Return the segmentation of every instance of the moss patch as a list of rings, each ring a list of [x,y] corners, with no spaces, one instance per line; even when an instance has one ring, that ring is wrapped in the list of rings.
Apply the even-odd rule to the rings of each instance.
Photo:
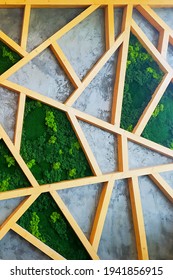
[[[18,224],[27,230],[43,242],[66,258],[72,260],[78,260],[90,259],[90,257],[86,251],[82,244],[69,224],[52,198],[49,194],[42,194],[32,205],[24,214],[19,220]]]
[[[0,192],[5,191],[31,186],[29,182],[23,173],[15,159],[13,157],[11,153],[8,149],[5,144],[1,139],[0,142]]]
[[[10,68],[11,67],[21,59],[21,57],[17,53],[13,51],[1,41],[0,42],[0,75]]]

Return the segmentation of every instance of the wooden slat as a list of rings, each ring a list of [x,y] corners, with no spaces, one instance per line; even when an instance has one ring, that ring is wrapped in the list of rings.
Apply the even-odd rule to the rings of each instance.
[[[172,72],[172,68],[170,66],[164,58],[151,42],[141,29],[136,23],[133,19],[132,21],[132,31],[134,34],[138,39],[141,43],[146,49],[148,52],[158,64],[163,72],[165,73],[169,72],[170,73]]]
[[[133,133],[138,134],[136,135],[141,135],[153,113],[155,109],[162,97],[170,83],[173,77],[173,73],[169,73],[165,75],[161,83],[159,84],[154,93],[152,96],[152,98],[143,112],[140,118],[133,131]]]
[[[51,44],[51,48],[54,54],[58,60],[61,66],[67,75],[69,79],[72,83],[75,88],[79,88],[77,87],[81,86],[81,82],[79,78],[75,72],[67,58],[64,54],[62,50],[59,45],[55,42]]]
[[[157,173],[154,173],[149,176],[150,178],[162,192],[173,204],[173,190],[169,185],[162,177],[161,175]]]
[[[90,241],[96,252],[98,251],[98,249],[102,233],[106,217],[113,189],[114,185],[114,181],[110,180],[112,181],[107,182],[103,187],[97,208],[90,236]]]
[[[20,55],[24,57],[27,56],[28,53],[21,47],[9,37],[4,33],[5,32],[0,31],[0,37],[1,41],[2,41],[12,49]]]
[[[24,213],[31,205],[37,198],[38,196],[38,194],[35,194],[22,201],[20,204],[11,214],[2,224],[0,227],[0,241],[5,235],[19,219]]]
[[[142,207],[140,193],[138,182],[138,178],[135,176],[130,179],[129,180],[129,186],[130,198],[131,202],[132,212],[134,227],[135,232],[137,249],[138,255],[138,259],[141,260],[148,260],[149,256],[148,257],[148,252],[146,236],[144,222]]]
[[[66,101],[65,104],[69,106],[72,106],[75,101],[77,100],[84,90],[89,84],[96,76],[102,68],[111,57],[121,44],[124,39],[126,33],[124,31],[117,39],[114,43],[112,47],[106,52],[104,54],[98,61],[95,65],[89,72],[84,79],[83,78],[82,84],[79,88],[72,93]]]
[[[40,193],[40,189],[39,188],[27,187],[28,188],[23,188],[11,190],[10,191],[0,192],[0,201],[3,200],[9,199],[13,198],[22,197],[28,196],[32,194],[37,193],[39,194]]]
[[[22,134],[23,122],[24,116],[25,104],[26,96],[22,91],[19,96],[18,105],[18,107],[16,119],[16,124],[14,138],[14,144],[17,150],[20,151],[21,142]]]
[[[37,248],[39,249],[51,258],[55,260],[64,260],[65,258],[52,249],[44,243],[42,242],[34,236],[17,224],[16,223],[12,226],[12,230],[29,242]]]
[[[55,191],[50,192],[50,193],[65,217],[73,229],[84,246],[91,257],[92,259],[96,260],[100,259],[99,258],[93,247],[91,245],[75,220],[72,216],[71,214],[56,191]]]
[[[126,36],[124,39],[122,46],[121,46],[119,51],[117,64],[116,73],[116,77],[115,81],[113,97],[112,106],[111,123],[120,126],[121,116],[122,107],[123,99],[124,87],[126,71],[126,67],[128,54],[129,43],[130,33],[130,28],[132,17],[132,12],[133,8],[132,5],[128,5],[124,10],[122,25],[122,33],[125,29],[126,31]]]
[[[75,116],[72,112],[68,111],[67,115],[69,120],[70,121],[74,131],[75,131],[76,135],[77,136],[80,143],[82,147],[87,159],[94,174],[95,175],[101,175],[102,173],[96,160],[90,147],[82,130],[78,122],[78,121]]]
[[[35,178],[32,174],[31,172],[22,158],[18,152],[18,151],[12,143],[11,141],[5,132],[1,125],[0,126],[0,134],[8,148],[15,159],[19,165],[25,175],[26,176],[33,187],[39,187],[39,185]]]
[[[25,50],[26,50],[28,37],[29,26],[30,18],[31,9],[31,5],[27,4],[24,9],[23,23],[22,26],[21,42],[21,47]]]
[[[165,31],[161,31],[159,36],[158,49],[162,56],[166,59],[167,59],[167,55],[169,40],[169,34],[168,32],[164,30]]]
[[[105,12],[105,29],[106,45],[106,50],[109,50],[113,45],[115,40],[115,36],[114,19],[114,6],[112,5],[108,5],[107,7],[106,5]]]
[[[118,143],[118,170],[124,172],[122,171],[127,171],[129,169],[128,158],[128,144],[127,137],[123,135],[118,135],[117,139]]]

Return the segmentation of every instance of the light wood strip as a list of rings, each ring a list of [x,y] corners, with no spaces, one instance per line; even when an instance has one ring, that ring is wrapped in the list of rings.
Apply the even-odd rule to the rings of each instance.
[[[136,21],[132,20],[132,31],[134,34],[138,39],[141,43],[146,49],[148,52],[158,64],[159,65],[161,70],[165,73],[170,73],[172,72],[172,68],[170,66],[164,58],[151,42],[148,38],[140,28],[135,22]]]
[[[72,83],[75,88],[77,88],[81,86],[81,82],[79,78],[75,72],[67,58],[64,54],[62,50],[59,45],[55,42],[51,44],[51,48],[58,61]]]
[[[44,243],[42,242],[30,233],[17,224],[16,223],[12,226],[12,230],[18,234],[23,238],[29,242],[37,248],[46,254],[46,255],[55,260],[64,260],[65,258],[52,249]]]
[[[167,59],[167,55],[169,40],[169,34],[168,32],[164,30],[165,31],[161,31],[159,36],[158,49],[161,54],[165,59],[165,60]]]
[[[117,139],[118,143],[118,170],[124,172],[122,171],[127,171],[129,169],[128,158],[128,144],[127,137],[123,135],[118,135]]]
[[[99,60],[95,65],[89,72],[85,77],[82,82],[82,85],[76,90],[72,93],[66,101],[65,104],[69,106],[72,106],[73,104],[79,97],[92,80],[93,80],[105,64],[111,57],[121,44],[124,39],[126,32],[123,32],[116,40],[111,48],[107,51],[105,53]]]
[[[114,19],[114,6],[112,5],[108,5],[107,7],[106,5],[105,12],[105,29],[106,45],[106,50],[109,50],[113,45],[115,40],[115,36]]]
[[[16,124],[14,138],[14,144],[17,150],[20,151],[21,142],[22,134],[23,123],[24,115],[25,105],[26,95],[22,92],[19,94],[18,107],[16,119]]]
[[[149,175],[150,178],[162,192],[173,204],[173,190],[169,185],[162,177],[161,175],[157,173],[152,173],[154,174]]]
[[[26,187],[28,188],[22,188],[8,191],[2,192],[0,192],[0,201],[3,200],[9,199],[13,198],[22,197],[28,196],[32,194],[36,194],[36,193],[40,194],[40,188]]]
[[[138,259],[141,260],[148,260],[149,256],[148,257],[148,252],[146,236],[144,222],[142,207],[140,193],[138,182],[138,178],[135,176],[134,176],[128,180],[129,184],[130,199],[131,201],[132,212],[134,227],[135,232],[137,249],[138,255]]]
[[[109,205],[111,198],[112,192],[114,185],[114,181],[112,180],[104,184],[99,201],[96,212],[90,236],[90,241],[96,252],[98,251],[98,249],[102,233],[108,210]]]
[[[145,109],[142,114],[140,118],[133,131],[133,133],[138,134],[136,135],[141,135],[153,113],[155,109],[162,97],[170,83],[173,77],[173,73],[169,73],[165,75],[162,81],[158,86],[155,91],[150,101]]]
[[[69,110],[67,114],[69,121],[70,121],[74,131],[75,131],[77,138],[78,136],[79,141],[87,159],[94,174],[95,175],[101,175],[102,173],[96,160],[90,147],[82,130],[77,119],[73,113]]]
[[[31,10],[31,5],[29,5],[27,4],[24,9],[23,23],[22,26],[21,42],[21,47],[25,50],[26,50],[28,37],[29,27],[30,18]]]
[[[126,31],[126,36],[122,45],[120,48],[118,56],[117,66],[116,71],[116,76],[114,88],[112,106],[111,123],[120,126],[123,97],[125,80],[126,70],[127,61],[129,44],[130,33],[130,29],[132,18],[132,13],[133,9],[132,5],[128,5],[124,10],[123,16],[122,27],[122,33],[125,29]]]
[[[36,194],[33,194],[33,195],[28,198],[27,198],[20,203],[20,204],[11,214],[2,224],[0,227],[0,241],[5,235],[19,219],[24,213],[31,205],[37,198],[40,195]]]
[[[5,32],[0,31],[0,37],[1,41],[2,41],[12,49],[16,52],[23,57],[27,56],[28,54],[27,52],[9,37],[4,33]],[[9,71],[8,69],[7,71]]]
[[[65,217],[73,229],[84,246],[91,257],[92,259],[96,260],[100,259],[99,258],[93,247],[91,245],[75,220],[72,216],[71,214],[56,191],[55,191],[50,192],[50,193]]]
[[[39,187],[39,185],[35,178],[32,174],[31,172],[20,155],[18,152],[18,151],[15,146],[14,146],[9,138],[5,132],[1,125],[0,126],[0,134],[11,153],[19,165],[23,172],[26,176],[33,187]]]

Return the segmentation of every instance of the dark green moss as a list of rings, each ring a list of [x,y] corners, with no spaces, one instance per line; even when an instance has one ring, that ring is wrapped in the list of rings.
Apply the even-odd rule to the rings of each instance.
[[[83,151],[81,148],[77,138],[65,113],[61,111],[36,101],[27,98],[25,113],[21,149],[21,155],[30,168],[33,174],[40,184],[43,184],[57,182],[64,180],[79,178],[92,175],[91,170]]]
[[[54,201],[50,195],[46,193],[41,195],[24,214],[19,220],[18,224],[33,234],[39,239],[60,254],[66,258],[70,260],[78,260],[90,259],[90,257],[86,251],[82,244],[69,224]]]
[[[3,141],[1,139],[0,141],[0,192],[5,191],[26,187],[30,186],[30,184],[25,176],[17,163]]]
[[[160,82],[163,76],[163,74],[158,65],[142,46],[134,35],[131,35],[129,48],[128,55],[127,67],[125,83],[123,103],[121,119],[121,127],[127,130],[132,131],[134,127],[139,119],[143,111],[147,105],[151,98],[156,88]]]
[[[173,86],[171,83],[168,88],[164,94],[160,102],[152,116],[149,121],[142,135],[144,137],[157,143],[165,146],[171,149],[173,149]]]
[[[21,58],[17,53],[13,51],[1,41],[0,42],[0,75],[10,68],[11,67],[21,59]]]

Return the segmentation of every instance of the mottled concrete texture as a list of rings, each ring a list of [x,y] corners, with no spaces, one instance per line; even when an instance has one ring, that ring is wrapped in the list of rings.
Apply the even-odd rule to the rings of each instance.
[[[127,181],[121,179],[115,183],[98,252],[101,259],[136,259],[137,257]],[[150,258],[155,259],[173,259],[173,210],[170,203],[147,177],[141,177],[139,180]],[[104,9],[99,9],[61,38],[58,42],[67,57],[81,80],[94,65],[105,51]],[[74,89],[64,72],[60,67],[51,50],[47,49],[8,79],[61,102],[65,101]],[[106,121],[110,121],[112,94],[116,72],[117,51],[83,93],[73,106],[78,109]],[[58,192],[87,237],[90,235],[95,212],[102,188],[102,184],[79,187]],[[32,9],[27,50],[30,51],[41,43],[71,20],[75,16],[79,14],[84,9],[44,9]],[[84,122],[79,122],[83,130],[102,172],[107,173],[116,171],[118,166],[117,157],[117,140],[115,136]],[[45,255],[11,231],[0,241],[0,259],[50,259]],[[170,158],[162,156],[139,145],[129,142],[129,165],[131,169],[173,162]],[[12,140],[13,139],[18,96],[0,87],[0,122]],[[0,28],[16,42],[20,42],[21,25],[23,14],[22,9],[0,9]],[[158,41],[158,33],[135,9],[132,16],[155,46]],[[0,201],[0,225],[4,220],[23,199],[12,199],[8,201]],[[173,24],[173,9],[157,9],[155,10],[172,28]],[[121,27],[122,9],[115,9],[115,37],[119,34]],[[166,172],[161,174],[173,189],[173,172]],[[168,56],[169,63],[173,66],[172,51],[170,46]]]

